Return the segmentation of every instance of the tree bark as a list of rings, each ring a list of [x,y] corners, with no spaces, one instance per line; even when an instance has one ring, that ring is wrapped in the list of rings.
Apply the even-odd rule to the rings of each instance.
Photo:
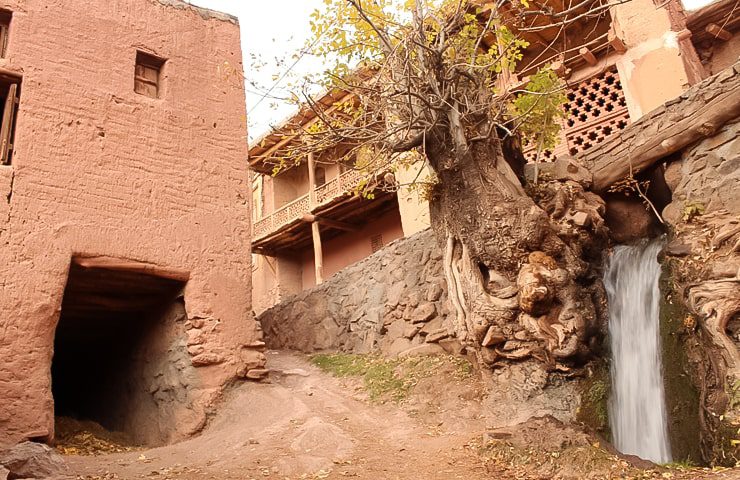
[[[599,265],[601,249],[594,247],[607,238],[602,219],[603,203],[596,195],[585,192],[576,182],[545,182],[539,186],[534,199],[528,195],[504,157],[503,143],[493,137],[490,141],[475,142],[466,152],[460,141],[427,142],[427,154],[440,179],[431,199],[432,226],[445,252],[444,263],[450,301],[455,311],[453,325],[456,336],[486,364],[493,365],[506,359],[517,360],[533,356],[553,367],[584,360],[591,354],[590,339],[601,330],[603,294],[600,278],[585,260],[593,256]],[[576,226],[572,220],[576,211],[584,211],[584,226]]]

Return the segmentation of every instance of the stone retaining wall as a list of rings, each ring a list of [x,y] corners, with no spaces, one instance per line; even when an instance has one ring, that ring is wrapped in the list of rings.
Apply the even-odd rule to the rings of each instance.
[[[339,272],[320,285],[289,298],[264,312],[260,317],[268,347],[296,349],[306,352],[334,349],[358,353],[377,351],[392,355],[421,351],[432,352],[445,350],[460,353],[459,343],[449,337],[446,321],[448,315],[446,283],[442,269],[442,253],[431,230],[427,229],[413,236],[395,241],[375,254]]]

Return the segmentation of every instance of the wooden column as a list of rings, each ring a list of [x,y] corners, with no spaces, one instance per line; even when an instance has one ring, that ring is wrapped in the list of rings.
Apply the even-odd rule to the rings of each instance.
[[[314,252],[315,274],[315,281],[317,285],[323,283],[323,256],[319,222],[314,218],[311,223],[312,237]],[[310,209],[312,212],[317,203],[316,194],[315,170],[314,157],[313,153],[308,153],[308,160],[309,186],[309,203]]]

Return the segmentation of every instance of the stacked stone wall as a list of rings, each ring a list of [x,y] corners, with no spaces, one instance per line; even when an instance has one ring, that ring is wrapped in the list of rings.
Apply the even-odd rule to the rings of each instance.
[[[446,351],[456,353],[460,351],[459,343],[451,338],[447,322],[448,315],[446,284],[442,267],[442,254],[432,230],[428,229],[413,236],[396,241],[369,257],[339,272],[320,285],[289,298],[264,312],[260,317],[268,347],[295,349],[307,352],[334,349],[357,353],[376,351],[389,355],[396,355],[425,351],[429,353]]]

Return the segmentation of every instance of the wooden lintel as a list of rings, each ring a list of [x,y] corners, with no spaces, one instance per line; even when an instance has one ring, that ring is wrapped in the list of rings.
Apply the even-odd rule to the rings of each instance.
[[[726,30],[715,23],[711,23],[706,26],[705,30],[711,35],[724,41],[729,41],[733,37],[732,33]]]
[[[587,63],[591,66],[595,66],[597,64],[597,60],[595,56],[588,47],[581,47],[579,50],[579,54],[584,60]]]
[[[346,222],[339,221],[330,219],[324,217],[318,216],[311,214],[305,214],[302,218],[303,221],[308,223],[317,222],[328,227],[346,231],[356,231],[360,228],[357,225]]]
[[[73,263],[85,268],[96,268],[144,274],[174,280],[185,282],[189,280],[190,276],[189,272],[185,270],[161,266],[149,263],[106,256],[92,256],[88,257],[80,256],[73,257]]]

